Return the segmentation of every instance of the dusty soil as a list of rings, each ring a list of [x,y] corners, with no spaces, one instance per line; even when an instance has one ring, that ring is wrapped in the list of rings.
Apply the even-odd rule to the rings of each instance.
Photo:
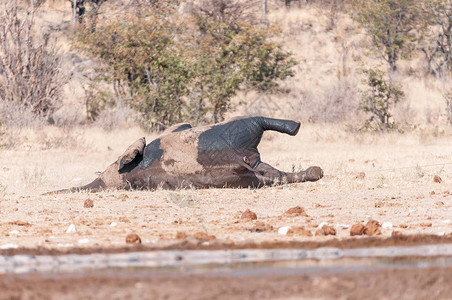
[[[64,252],[77,248],[122,248],[126,246],[126,235],[134,233],[139,236],[143,247],[168,247],[192,241],[202,233],[216,239],[204,241],[204,245],[241,245],[266,243],[343,241],[349,239],[351,226],[357,223],[365,225],[371,220],[376,220],[381,226],[381,234],[375,236],[376,240],[390,237],[394,231],[403,235],[427,234],[446,237],[452,233],[452,143],[446,132],[445,137],[426,140],[415,133],[407,134],[365,135],[357,137],[344,133],[343,129],[310,125],[304,127],[296,137],[266,133],[259,147],[263,160],[282,170],[303,169],[311,165],[320,165],[325,171],[326,176],[318,182],[268,187],[256,190],[246,189],[165,190],[147,191],[107,191],[99,193],[77,193],[42,196],[43,192],[87,183],[96,178],[95,172],[103,170],[120,155],[129,144],[145,134],[136,128],[107,132],[95,128],[69,132],[47,127],[43,132],[24,132],[17,138],[25,142],[20,147],[2,151],[0,157],[0,248],[47,249]],[[312,236],[279,234],[278,229],[285,226],[302,227],[311,232]],[[315,236],[315,232],[326,224],[336,230],[336,235]],[[256,214],[256,218],[240,218],[247,209]],[[435,182],[434,176],[441,176],[442,183]],[[291,209],[305,213],[286,213]],[[145,136],[150,142],[154,136]],[[364,239],[356,235],[353,239]]]
[[[362,271],[337,274],[333,273],[316,274],[312,275],[275,273],[269,272],[265,274],[245,274],[235,275],[228,272],[218,273],[209,273],[198,275],[188,272],[155,274],[151,276],[139,271],[123,271],[114,273],[108,272],[99,272],[53,276],[30,276],[6,275],[0,276],[0,299],[155,299],[341,299],[449,299],[452,291],[452,269],[444,269],[403,270]]]

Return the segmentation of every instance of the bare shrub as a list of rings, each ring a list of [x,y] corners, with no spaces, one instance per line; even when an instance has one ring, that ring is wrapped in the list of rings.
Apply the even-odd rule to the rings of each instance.
[[[416,113],[411,106],[409,101],[405,98],[402,98],[400,102],[394,107],[394,117],[397,121],[398,125],[402,125],[403,127],[415,125],[417,125],[412,122],[415,122],[416,118]]]
[[[126,127],[130,118],[129,118],[132,113],[128,105],[122,104],[118,104],[114,108],[102,110],[94,123],[106,130],[112,130],[121,127]]]
[[[328,23],[326,29],[328,31],[332,30],[336,27],[339,20],[340,14],[340,13],[344,11],[346,4],[347,0],[321,0],[317,1],[313,1],[311,4],[319,8],[328,19]]]
[[[446,115],[449,122],[449,124],[451,124],[452,126],[452,93],[449,93],[444,96],[444,97],[446,104]]]
[[[16,0],[13,1],[1,1],[0,6],[0,49],[0,101],[7,104],[4,108],[16,107],[18,113],[26,114],[30,113],[38,118],[43,117],[52,123],[52,114],[61,101],[62,85],[67,81],[60,68],[61,60],[48,33],[38,39],[34,30],[35,1],[31,1],[31,6],[24,11],[20,9]]]
[[[326,88],[318,94],[306,93],[303,98],[302,103],[302,110],[305,115],[303,119],[307,119],[307,121],[315,123],[319,122],[326,123],[339,123],[352,120],[354,115],[355,115],[358,107],[358,101],[357,92],[352,84],[347,81],[341,81],[336,84]]]
[[[257,17],[259,10],[259,2],[255,0],[248,1],[232,0],[212,0],[208,1],[204,0],[199,2],[199,4],[192,4],[191,13],[199,18],[207,16],[217,23],[226,24],[237,30],[238,22],[254,22],[259,19]]]
[[[36,115],[32,107],[25,105],[22,103],[17,103],[10,101],[0,101],[0,119],[6,127],[15,127],[19,128],[28,127],[40,127],[44,126],[47,122],[47,118],[42,114]]]

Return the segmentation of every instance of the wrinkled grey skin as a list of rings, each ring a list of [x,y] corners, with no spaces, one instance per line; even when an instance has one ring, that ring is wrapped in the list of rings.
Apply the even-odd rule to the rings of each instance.
[[[122,155],[92,182],[84,186],[61,190],[55,192],[69,192],[87,190],[94,192],[106,189],[153,189],[158,187],[169,189],[192,187],[198,188],[249,187],[257,188],[267,184],[290,183],[310,181],[317,181],[323,177],[323,170],[319,167],[311,167],[303,171],[295,173],[288,173],[280,171],[261,161],[257,147],[265,130],[272,130],[291,135],[296,135],[300,127],[300,123],[289,120],[283,120],[260,117],[243,117],[213,125],[193,128],[188,124],[179,124],[172,127],[159,137],[147,145],[143,137],[127,148],[126,152]]]

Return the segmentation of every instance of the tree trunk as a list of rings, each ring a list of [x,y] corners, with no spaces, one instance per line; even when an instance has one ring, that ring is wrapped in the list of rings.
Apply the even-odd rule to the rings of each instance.
[[[266,24],[267,22],[267,0],[262,0],[262,20],[263,24]]]

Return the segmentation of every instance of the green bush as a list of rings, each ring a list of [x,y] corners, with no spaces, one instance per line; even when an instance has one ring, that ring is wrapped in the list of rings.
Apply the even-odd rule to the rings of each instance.
[[[409,55],[418,43],[418,34],[422,31],[425,24],[422,9],[423,0],[352,0],[352,15],[356,21],[363,25],[370,36],[373,44],[377,53],[388,63],[390,71],[395,71],[397,68],[397,62],[402,56]]]
[[[260,25],[251,25],[243,19],[220,17],[228,11],[223,8],[237,3],[224,0],[216,0],[211,3],[213,11],[200,10],[193,12],[189,18],[178,13],[176,4],[159,2],[131,7],[114,20],[98,23],[96,31],[86,30],[78,34],[78,46],[86,50],[92,55],[101,59],[108,68],[109,81],[115,84],[115,93],[141,114],[143,127],[161,129],[169,125],[183,121],[192,121],[196,124],[205,121],[210,117],[213,122],[221,121],[229,108],[231,99],[241,88],[256,89],[260,91],[270,91],[277,87],[277,81],[293,75],[292,67],[296,64],[290,53],[282,50],[281,45],[270,40],[280,32],[274,27],[264,28]]]
[[[404,92],[395,84],[388,79],[384,79],[384,73],[378,70],[370,69],[362,71],[366,76],[365,82],[366,90],[362,91],[362,96],[359,108],[364,111],[370,113],[370,117],[366,122],[364,128],[379,131],[384,131],[395,128],[395,123],[392,119],[391,110],[395,104],[401,100],[404,96]]]

